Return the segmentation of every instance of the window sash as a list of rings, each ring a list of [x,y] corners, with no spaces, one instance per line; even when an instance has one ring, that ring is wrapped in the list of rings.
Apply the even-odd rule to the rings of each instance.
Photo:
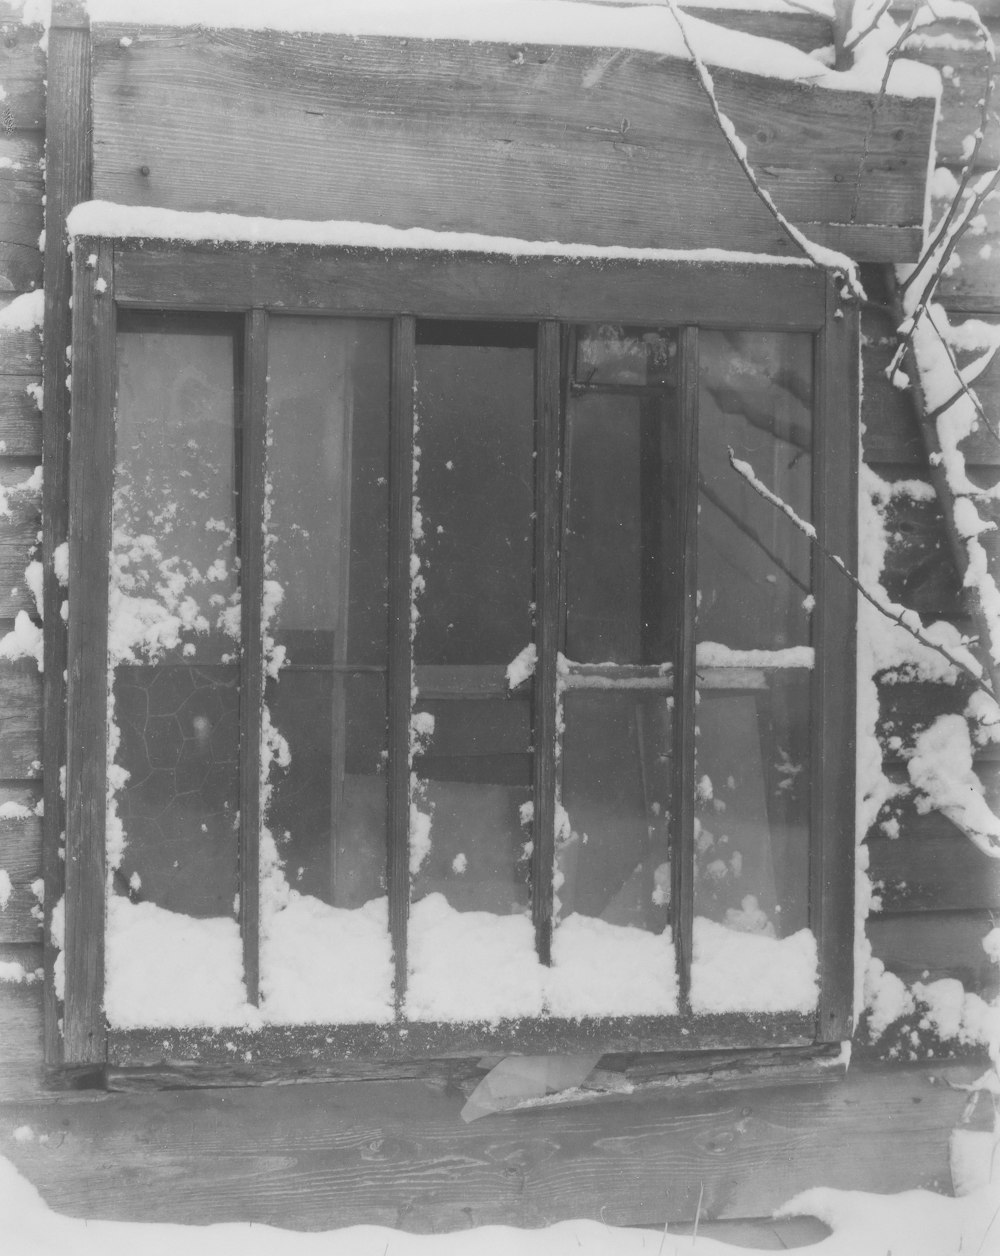
[[[113,432],[115,306],[241,310],[240,298],[256,297],[244,311],[243,680],[241,775],[241,913],[248,993],[257,989],[259,778],[259,722],[263,696],[259,586],[263,579],[263,542],[258,511],[263,494],[267,308],[286,314],[293,284],[312,279],[293,308],[344,316],[381,312],[391,295],[421,301],[420,313],[515,317],[536,322],[535,578],[538,661],[535,679],[535,840],[532,859],[532,910],[538,954],[550,960],[556,790],[556,658],[563,619],[559,567],[563,322],[617,318],[628,323],[681,323],[681,429],[685,465],[697,465],[697,323],[816,332],[814,502],[820,535],[831,549],[852,554],[850,512],[833,508],[848,495],[823,491],[855,473],[856,433],[842,380],[852,375],[856,317],[840,309],[832,284],[813,271],[787,268],[651,266],[583,266],[544,259],[505,263],[479,258],[394,258],[399,270],[386,292],[386,256],[331,250],[291,268],[279,249],[255,256],[241,250],[179,253],[82,240],[78,244],[74,360],[74,442],[70,489],[74,522],[71,556],[71,587],[98,591],[71,598],[70,636],[65,1059],[103,1061],[106,1047],[102,1014],[106,700],[107,584]],[[854,801],[843,777],[853,760],[842,682],[853,632],[853,595],[827,582],[817,562],[816,592],[821,611],[814,680],[811,921],[820,952],[820,1006],[814,1033],[822,1041],[842,1036],[850,1015],[850,877],[843,851]],[[396,314],[392,322],[390,454],[390,605],[389,770],[387,878],[398,996],[404,987],[409,888],[410,549],[416,317]],[[685,997],[693,913],[694,753],[678,754],[678,831],[674,839],[672,922]],[[694,596],[684,596],[674,719],[677,746],[694,745]],[[664,1043],[679,1032],[659,1018],[637,1018],[618,1028],[602,1017],[601,1040],[635,1043],[649,1033]],[[422,1034],[430,1051],[464,1036],[464,1030],[406,1024],[410,1048]],[[695,535],[698,478],[686,475],[682,513],[688,538]],[[680,560],[685,590],[694,590],[695,549],[682,538]],[[807,1040],[809,1018],[784,1017],[784,1039]],[[738,1041],[767,1039],[767,1028],[739,1016]],[[568,1028],[554,1023],[540,1031],[543,1042],[564,1041]],[[716,301],[724,283],[732,298],[710,317],[705,296]],[[104,277],[111,290],[97,293],[94,279]],[[544,303],[559,317],[538,317]],[[493,283],[479,288],[485,266]],[[692,1045],[690,1028],[678,1041]]]

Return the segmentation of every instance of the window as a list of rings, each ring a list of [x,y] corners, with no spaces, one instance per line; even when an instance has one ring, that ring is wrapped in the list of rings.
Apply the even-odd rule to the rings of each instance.
[[[67,1060],[129,1064],[161,1058],[327,1059],[498,1050],[626,1050],[835,1041],[850,1023],[853,821],[852,594],[795,527],[731,466],[731,451],[839,552],[852,552],[856,429],[856,320],[829,278],[807,266],[376,253],[357,249],[184,249],[139,242],[78,242],[74,344],[64,1024]]]

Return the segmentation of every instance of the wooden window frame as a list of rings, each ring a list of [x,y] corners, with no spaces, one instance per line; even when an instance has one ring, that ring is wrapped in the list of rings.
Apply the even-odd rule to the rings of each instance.
[[[63,1063],[128,1068],[181,1060],[211,1067],[241,1059],[261,1068],[320,1073],[348,1060],[451,1057],[486,1051],[677,1051],[830,1044],[851,1036],[853,987],[853,931],[855,594],[819,557],[814,560],[815,662],[812,674],[812,764],[809,923],[818,943],[820,995],[816,1013],[550,1018],[467,1025],[399,1021],[389,1025],[270,1026],[257,1030],[169,1028],[108,1029],[102,1007],[104,964],[108,590],[114,443],[116,317],[119,309],[241,314],[245,328],[242,393],[245,485],[263,477],[267,315],[300,313],[391,319],[390,539],[389,752],[387,884],[399,990],[404,974],[409,872],[405,837],[409,813],[410,599],[409,538],[411,513],[412,397],[416,318],[501,319],[536,323],[536,573],[538,669],[534,740],[536,831],[532,861],[534,925],[543,962],[551,934],[554,785],[555,663],[559,629],[560,324],[599,321],[678,326],[684,350],[680,395],[690,440],[696,432],[698,329],[797,331],[814,335],[813,519],[823,548],[850,558],[856,553],[856,488],[858,445],[858,310],[842,297],[840,278],[812,267],[744,261],[572,258],[291,246],[212,246],[101,239],[76,240],[74,278],[68,673]],[[259,740],[255,731],[263,698],[259,604],[243,598],[240,913],[248,991],[256,988]],[[681,780],[681,814],[674,931],[684,975],[693,914],[693,781]],[[680,709],[693,709],[693,614],[688,614],[676,684]],[[243,553],[243,581],[262,577],[262,545]],[[689,492],[683,509],[693,530],[697,495]],[[259,537],[260,529],[244,519],[243,536]]]

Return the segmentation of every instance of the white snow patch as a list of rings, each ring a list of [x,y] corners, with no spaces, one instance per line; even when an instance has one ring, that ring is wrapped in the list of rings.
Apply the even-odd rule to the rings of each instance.
[[[0,329],[9,330],[28,330],[42,327],[44,311],[44,293],[42,289],[38,289],[17,296],[0,311]]]
[[[44,635],[40,626],[35,625],[26,611],[22,610],[17,612],[13,629],[0,639],[0,659],[12,661],[22,658],[34,658],[40,672],[43,668],[44,646]]]
[[[1000,820],[986,802],[983,785],[973,770],[973,754],[968,725],[962,716],[950,714],[938,716],[934,723],[917,737],[913,755],[907,765],[910,780],[922,794],[917,800],[917,810],[925,815],[935,809],[946,816],[987,855],[1000,859]]]
[[[13,890],[12,882],[9,873],[4,869],[0,868],[0,912],[5,910],[12,894]]]
[[[733,929],[703,917],[694,919],[691,977],[691,1007],[697,1013],[748,1011],[788,1011],[809,1012],[814,1010],[818,997],[816,943],[811,931],[804,929],[783,939]]]
[[[119,896],[109,896],[106,942],[106,975],[104,1003],[109,1024],[119,1028],[150,1026],[255,1026],[261,1021],[258,1012],[247,1004],[242,972],[242,944],[237,921],[227,918],[195,918],[169,911],[151,902],[134,904]]]

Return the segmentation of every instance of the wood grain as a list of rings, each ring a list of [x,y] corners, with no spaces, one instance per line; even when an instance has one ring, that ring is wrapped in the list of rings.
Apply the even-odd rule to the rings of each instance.
[[[959,1121],[967,1096],[931,1080],[973,1081],[977,1066],[944,1065],[936,1069],[851,1069],[844,1083],[641,1099],[496,1116],[466,1126],[458,1117],[465,1095],[420,1082],[335,1083],[255,1089],[103,1096],[88,1102],[84,1095],[4,1106],[0,1136],[24,1122],[51,1141],[16,1144],[4,1137],[5,1152],[55,1209],[78,1216],[195,1223],[241,1220],[310,1230],[372,1222],[420,1232],[463,1229],[492,1222],[533,1227],[569,1217],[590,1217],[611,1224],[656,1224],[693,1219],[702,1191],[702,1219],[765,1215],[797,1191],[815,1185],[883,1191],[947,1185],[947,1133]]]
[[[38,329],[15,329],[0,326],[0,362],[3,366],[3,375],[40,377],[41,373],[41,338]],[[8,307],[14,297],[4,292],[2,261],[2,248],[0,248],[0,312]],[[32,285],[24,284],[17,289],[19,293]],[[41,278],[40,263],[41,259],[36,250],[39,262],[39,283]]]
[[[25,570],[28,563],[35,555],[40,524],[40,501],[38,492],[25,493],[9,491],[14,487],[22,484],[32,475],[34,463],[0,457],[0,490],[5,490],[8,501],[9,515],[0,517],[0,619],[10,619],[20,610],[36,611],[34,600],[25,582]]]
[[[0,982],[0,1113],[6,1115],[5,1104],[10,1101],[36,1099],[45,1092],[42,1041],[42,984],[34,979],[31,983]],[[0,962],[19,964],[26,973],[33,974],[42,969],[42,947],[36,943],[32,945],[0,945]]]
[[[996,966],[990,961],[982,947],[982,940],[994,925],[990,911],[966,911],[903,914],[869,917],[865,928],[875,956],[908,984],[918,981],[928,982],[947,977],[959,979],[967,990],[991,999],[999,992]]]
[[[814,566],[813,589],[821,618],[816,626],[817,653],[813,677],[811,723],[811,762],[819,769],[810,799],[810,925],[818,940],[820,998],[817,1021],[820,1041],[837,1042],[852,1036],[854,918],[855,740],[856,715],[854,686],[844,686],[844,678],[857,674],[857,597],[854,588],[822,561]],[[821,544],[829,554],[855,554],[858,544],[857,500],[859,427],[859,321],[857,308],[844,308],[832,283],[828,290],[828,320],[815,346],[815,436],[813,466],[813,515]]]
[[[0,943],[36,943],[40,939],[41,911],[38,899],[30,887],[41,875],[41,817],[32,815],[26,818],[0,818],[0,866],[10,878],[11,894],[0,913]],[[0,787],[0,804],[11,802],[33,806],[38,797],[38,789]]]
[[[41,458],[41,416],[36,400],[27,390],[29,384],[40,384],[41,380],[18,375],[0,375],[0,439],[6,447],[6,454],[12,456],[31,456],[37,461]]]
[[[19,22],[0,20],[0,83],[4,85],[5,96],[2,103],[4,130],[28,130],[45,128],[45,92],[46,56],[39,43],[44,31],[38,26],[21,26]]]
[[[245,310],[258,305],[273,310],[391,316],[404,312],[431,318],[489,317],[530,321],[545,318],[572,320],[702,324],[717,327],[819,330],[825,319],[825,277],[813,267],[792,265],[763,266],[727,261],[587,259],[365,249],[306,249],[284,245],[267,249],[145,246],[134,242],[115,246],[115,299],[122,304],[148,308],[198,307],[219,310]]]
[[[255,32],[150,31],[124,49],[118,43],[126,28],[96,27],[94,33],[94,196],[114,201],[309,219],[341,218],[523,237],[680,248],[721,247],[789,255],[799,252],[752,192],[724,142],[689,64],[630,50],[514,46],[300,34],[290,41]],[[855,257],[885,261],[915,256],[921,219],[933,103],[889,98],[878,111],[856,205],[856,174],[872,116],[867,97],[719,69],[713,73],[720,104],[748,145],[749,159],[782,211],[826,244],[825,223]],[[309,169],[309,180],[288,179],[288,168]]]
[[[19,661],[14,663],[0,662],[0,780],[19,780],[37,777],[41,770],[41,681],[34,661]]]
[[[942,71],[941,115],[936,135],[937,164],[960,166],[963,162],[965,142],[981,123],[978,101],[982,98],[988,75],[994,70],[990,57],[973,25],[957,21],[943,21],[924,26],[904,44],[906,57]],[[1000,158],[1000,133],[995,118],[990,118],[977,159],[976,169],[985,170],[994,168]],[[934,46],[933,41],[941,42],[942,35],[947,42],[942,46]]]
[[[92,268],[78,255],[74,278],[73,371],[73,436],[69,472],[69,550],[70,596],[66,727],[65,982],[63,1049],[65,1062],[82,1065],[104,1060],[105,1028],[102,1004],[104,982],[105,854],[107,759],[108,627],[109,554],[111,542],[111,495],[114,465],[115,330],[113,302],[113,252],[107,244],[98,246]]]
[[[938,812],[923,817],[907,816],[901,837],[894,839],[884,836],[870,836],[867,843],[870,855],[869,876],[880,885],[879,891],[884,915],[902,912],[937,912],[960,910],[996,910],[1000,901],[1000,861],[990,859]]]
[[[65,353],[72,340],[72,258],[65,246],[65,221],[71,207],[90,196],[90,52],[88,31],[71,25],[80,20],[68,3],[54,5],[48,52],[51,87],[47,99],[48,120],[44,330],[44,377],[47,382],[43,412],[44,452],[43,551],[45,575],[44,594],[46,630],[44,700],[46,737],[44,746],[45,806],[43,862],[46,891],[46,932],[45,1061],[54,1065],[62,1060],[61,1012],[54,994],[53,971],[56,955],[48,930],[52,905],[63,895],[65,866],[59,856],[60,835],[65,827],[65,803],[59,777],[66,759],[66,688],[68,637],[60,612],[65,593],[55,575],[54,554],[69,536],[70,393],[63,385]]]

